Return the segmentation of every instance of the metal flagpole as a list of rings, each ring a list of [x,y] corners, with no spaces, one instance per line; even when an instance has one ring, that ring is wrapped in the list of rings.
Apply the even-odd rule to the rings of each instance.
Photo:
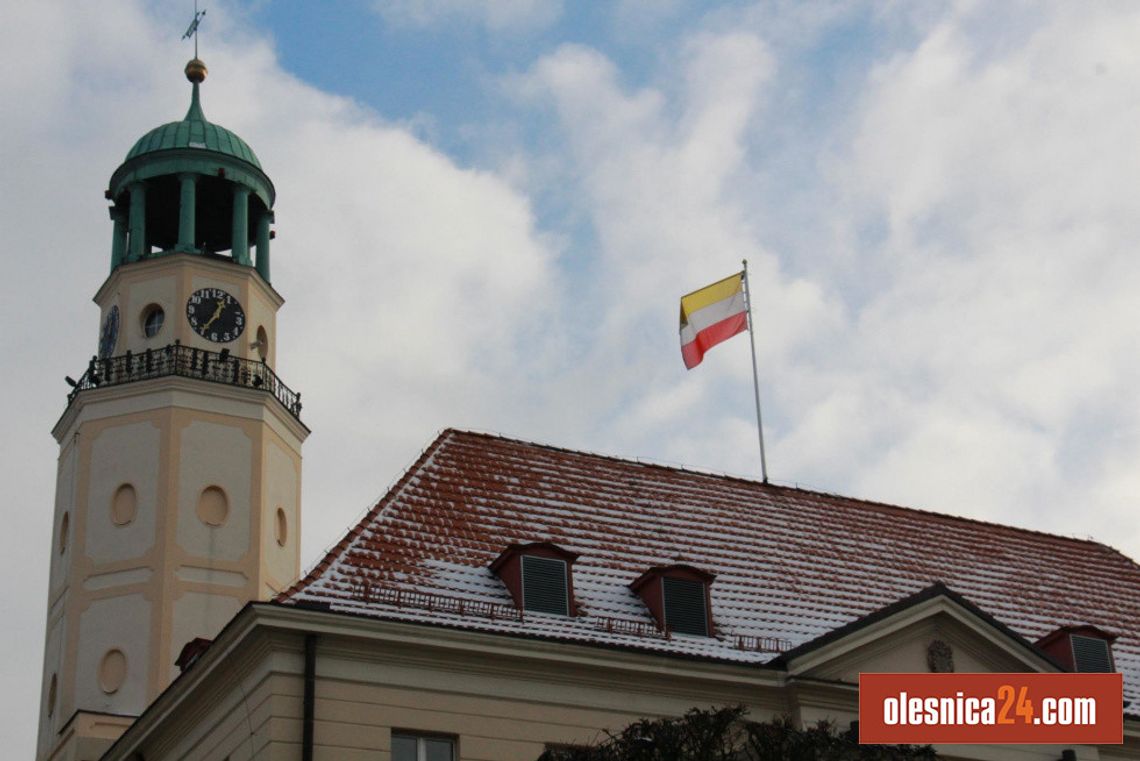
[[[750,288],[748,279],[747,260],[743,259],[743,265],[744,291],[747,322],[751,348],[755,399],[758,428],[758,432],[763,483],[768,483],[760,401],[758,379],[758,373],[751,307],[750,302]]]

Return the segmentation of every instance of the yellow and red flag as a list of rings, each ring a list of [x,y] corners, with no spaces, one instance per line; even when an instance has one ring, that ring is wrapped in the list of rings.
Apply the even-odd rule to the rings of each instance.
[[[687,368],[691,369],[701,362],[705,353],[714,346],[747,329],[746,303],[743,288],[743,271],[681,297],[680,308],[680,337],[682,357]]]

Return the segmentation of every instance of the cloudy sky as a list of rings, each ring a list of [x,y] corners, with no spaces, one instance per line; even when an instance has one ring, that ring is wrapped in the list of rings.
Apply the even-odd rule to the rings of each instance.
[[[775,481],[1099,540],[1140,557],[1140,306],[1140,150],[1140,7],[1133,3],[831,2],[635,0],[583,4],[553,0],[387,0],[323,3],[283,0],[221,0],[207,5],[200,50],[212,72],[202,91],[206,116],[247,138],[278,187],[274,284],[287,300],[279,319],[278,371],[306,399],[303,558],[312,563],[445,426],[475,428],[559,445],[755,477],[759,472],[747,338],[737,337],[686,373],[677,343],[677,297],[750,264],[770,475]],[[6,529],[0,536],[2,634],[0,730],[14,756],[30,757],[34,742],[57,446],[48,432],[65,407],[64,375],[79,375],[96,347],[98,314],[90,299],[107,273],[111,229],[101,191],[137,136],[186,112],[189,2],[41,2],[0,8],[0,43],[8,64],[0,85],[0,226],[5,236],[2,323]]]

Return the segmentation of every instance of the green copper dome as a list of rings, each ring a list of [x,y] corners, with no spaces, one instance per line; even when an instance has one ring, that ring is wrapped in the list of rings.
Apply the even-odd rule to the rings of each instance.
[[[199,89],[206,76],[205,63],[195,58],[186,65],[186,76],[193,86],[190,107],[182,121],[168,123],[152,129],[136,142],[111,178],[108,197],[119,201],[128,193],[132,182],[162,183],[161,177],[175,178],[185,173],[218,178],[246,187],[270,210],[273,206],[275,194],[272,182],[264,172],[256,155],[247,143],[231,131],[207,120],[202,109]]]
[[[163,150],[196,148],[208,150],[228,155],[249,162],[260,169],[261,165],[249,145],[232,131],[207,121],[201,108],[199,96],[199,86],[196,81],[193,85],[192,104],[183,120],[162,125],[153,129],[138,140],[128,153],[125,162],[145,154]]]
[[[252,267],[251,244],[257,247],[256,267],[262,278],[269,283],[269,248],[275,190],[249,145],[231,131],[207,121],[201,107],[199,87],[207,73],[205,64],[196,57],[187,64],[185,74],[193,86],[190,107],[184,119],[154,128],[135,143],[120,166],[113,173],[104,196],[113,204],[110,211],[115,227],[112,250],[112,268],[153,257],[176,253],[215,256],[228,251],[235,264]]]

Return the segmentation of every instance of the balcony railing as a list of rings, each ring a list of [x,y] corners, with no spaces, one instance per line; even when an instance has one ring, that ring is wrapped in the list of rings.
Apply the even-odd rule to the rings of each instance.
[[[92,359],[84,375],[77,382],[69,381],[74,386],[68,397],[69,406],[81,391],[170,376],[178,376],[268,392],[294,417],[300,421],[302,395],[289,389],[266,363],[232,356],[226,350],[215,352],[174,344],[136,354],[129,352],[119,356]]]

